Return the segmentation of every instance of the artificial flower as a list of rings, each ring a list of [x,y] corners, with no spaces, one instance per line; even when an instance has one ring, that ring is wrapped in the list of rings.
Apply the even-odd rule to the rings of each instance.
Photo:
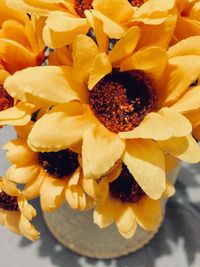
[[[83,171],[85,177],[98,179],[111,169],[117,161],[123,159],[129,170],[143,190],[148,196],[154,199],[159,199],[166,187],[164,150],[176,157],[189,162],[196,162],[200,159],[196,155],[199,149],[194,139],[190,135],[192,128],[188,120],[178,112],[166,107],[165,102],[168,96],[180,87],[186,91],[188,87],[195,79],[194,74],[186,76],[184,71],[185,80],[183,85],[181,79],[177,79],[173,76],[174,66],[171,72],[165,70],[171,67],[166,50],[157,47],[147,48],[134,53],[127,57],[127,51],[121,49],[122,45],[127,44],[127,36],[115,45],[114,49],[108,55],[98,52],[96,45],[91,38],[80,34],[73,44],[73,69],[69,67],[44,67],[28,69],[7,79],[6,87],[10,94],[16,94],[22,96],[21,100],[26,101],[27,93],[30,100],[30,91],[34,97],[32,99],[35,104],[35,97],[40,97],[39,105],[55,105],[49,112],[36,122],[28,138],[29,146],[36,151],[46,152],[62,150],[77,142],[83,142],[82,149]],[[124,85],[127,91],[129,86],[138,87],[138,92],[133,93],[133,102],[137,108],[135,112],[133,106],[123,91]],[[31,82],[29,77],[34,77],[34,72],[42,75],[43,79],[50,82],[43,85],[43,91],[41,97],[38,89],[42,80],[37,81],[33,78]],[[177,57],[172,58],[177,60],[176,73],[182,74],[181,64],[185,57],[184,55],[181,60]],[[112,68],[112,64],[121,66],[121,71]],[[78,74],[79,82],[73,75],[73,70]],[[76,99],[82,102],[64,103]],[[152,87],[151,83],[150,76],[154,83],[155,88]],[[163,92],[167,92],[167,97],[163,98]],[[176,103],[179,99],[181,94],[177,94]],[[21,87],[21,77],[25,86]],[[28,93],[23,88],[29,88]],[[180,147],[180,143],[187,144]],[[136,31],[135,26],[131,31]],[[59,87],[59,91],[53,89]],[[190,63],[194,65],[192,59]],[[145,91],[140,93],[140,89]]]
[[[27,14],[12,10],[5,5],[5,0],[1,0],[0,3],[0,64],[5,70],[11,74],[17,71],[25,68],[31,66],[39,65],[43,62],[44,58],[44,54],[43,52],[44,48],[44,44],[42,40],[40,32],[41,32],[40,28],[42,28],[41,21],[33,17],[29,17]]]
[[[35,152],[30,149],[26,143],[26,139],[18,138],[7,143],[4,147],[7,151],[7,157],[13,164],[9,169],[7,173],[7,179],[11,180],[17,183],[24,184],[23,194],[29,199],[32,199],[40,196],[41,208],[46,211],[51,211],[61,206],[66,199],[72,209],[84,210],[90,207],[92,203],[90,198],[83,192],[82,186],[82,182],[84,178],[78,160],[78,154],[69,149],[61,150],[63,151],[45,153]],[[22,131],[19,131],[20,135],[25,137],[24,133],[27,129],[21,135]]]
[[[198,0],[176,0],[176,3],[178,11],[178,17],[177,22],[172,41],[172,43],[175,43],[191,36],[195,36],[200,35],[200,1]]]
[[[94,221],[101,229],[115,223],[120,234],[126,238],[131,238],[135,233],[138,225],[148,231],[155,231],[161,222],[162,218],[161,202],[166,198],[172,196],[175,192],[174,186],[169,181],[165,191],[160,199],[154,200],[148,197],[135,180],[124,163],[120,165],[107,176],[103,178],[98,182],[95,180],[85,180],[84,185],[84,189],[90,196],[94,198],[97,203],[93,213]]]
[[[99,33],[99,29],[103,24],[103,32],[111,38],[119,39],[124,36],[127,30],[134,25],[140,25],[142,29],[144,38],[141,41],[141,45],[145,45],[146,42],[153,42],[164,46],[170,42],[168,36],[172,34],[175,24],[177,15],[175,7],[175,0],[171,0],[165,2],[157,0],[140,1],[136,0],[128,1],[130,0],[82,0],[84,1],[73,0],[45,1],[41,1],[7,0],[7,4],[19,10],[36,15],[47,17],[45,26],[43,32],[43,36],[46,44],[53,48],[60,48],[71,43],[78,34],[82,33],[86,34],[91,27],[94,30],[98,39],[100,38]]]
[[[8,94],[3,86],[5,79],[11,74],[17,71],[31,66],[40,65],[44,59],[44,52],[43,54],[44,46],[40,32],[40,27],[41,22],[32,17],[29,17],[25,14],[21,12],[15,11],[9,8],[5,4],[5,0],[0,0],[0,125],[6,125],[4,124],[15,125],[23,125],[30,121],[31,115],[34,111],[32,106],[18,101],[14,99]]]
[[[8,229],[13,232],[24,236],[32,241],[33,241],[39,238],[39,234],[34,227],[30,222],[31,219],[36,216],[36,212],[34,208],[29,204],[24,196],[14,183],[3,178],[0,178],[0,224],[4,226]]]
[[[196,79],[200,72],[199,67],[200,63],[199,56],[178,56],[168,59],[167,51],[159,47],[148,47],[135,52],[134,50],[139,38],[136,37],[135,43],[129,36],[138,31],[138,27],[133,27],[128,32],[126,36],[120,40],[108,54],[98,52],[97,46],[91,38],[84,35],[77,36],[72,46],[73,67],[54,66],[30,68],[16,74],[6,80],[5,87],[10,94],[20,97],[22,101],[27,101],[27,95],[30,102],[39,106],[53,106],[50,111],[39,119],[35,124],[28,138],[29,145],[34,151],[47,152],[63,150],[76,143],[82,142],[82,152],[83,170],[85,178],[93,178],[97,179],[112,169],[116,162],[123,159],[129,170],[145,193],[152,199],[159,199],[166,188],[166,183],[164,151],[184,161],[193,163],[199,161],[199,147],[191,135],[192,127],[188,119],[170,107],[170,105],[177,103],[188,89],[189,85]],[[120,69],[113,68],[120,65]],[[184,71],[187,65],[188,72]],[[36,80],[35,75],[41,78]],[[42,87],[42,91],[37,89]]]

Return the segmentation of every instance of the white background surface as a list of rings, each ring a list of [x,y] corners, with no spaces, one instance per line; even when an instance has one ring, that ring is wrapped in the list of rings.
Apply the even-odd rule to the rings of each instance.
[[[32,203],[38,211],[38,215],[34,222],[37,228],[41,233],[41,237],[39,241],[32,243],[21,237],[13,234],[9,232],[0,226],[0,267],[83,267],[89,267],[93,266],[98,267],[185,267],[189,266],[194,267],[200,267],[200,164],[189,166],[184,164],[181,170],[177,184],[177,194],[169,201],[165,220],[159,232],[150,244],[141,250],[128,256],[117,259],[102,261],[87,259],[76,254],[62,247],[50,234],[43,220],[39,206],[38,199]],[[13,132],[8,128],[0,129],[0,147],[1,149],[5,142],[15,136]],[[0,148],[0,176],[4,174],[6,169],[9,165],[5,158],[5,154]]]

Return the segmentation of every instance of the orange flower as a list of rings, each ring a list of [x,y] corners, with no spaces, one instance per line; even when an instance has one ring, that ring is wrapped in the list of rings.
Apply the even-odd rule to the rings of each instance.
[[[179,13],[176,26],[174,33],[173,39],[173,43],[175,43],[181,40],[191,36],[200,35],[200,1],[198,0],[176,0],[177,7]]]

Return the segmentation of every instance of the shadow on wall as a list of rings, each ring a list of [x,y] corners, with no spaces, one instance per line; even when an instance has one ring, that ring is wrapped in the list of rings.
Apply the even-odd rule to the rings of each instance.
[[[159,232],[156,236],[147,246],[135,253],[128,256],[117,259],[109,260],[95,260],[82,257],[66,249],[54,239],[48,230],[43,220],[38,200],[33,202],[38,211],[38,216],[34,222],[41,233],[41,239],[39,240],[38,253],[39,257],[49,257],[54,265],[58,267],[90,267],[94,266],[99,267],[131,267],[135,266],[142,267],[164,267],[173,266],[177,262],[176,267],[180,267],[191,266],[195,263],[197,254],[200,253],[200,195],[198,201],[192,202],[190,194],[193,190],[198,191],[200,187],[200,165],[196,165],[192,168],[184,165],[180,173],[178,182],[177,183],[177,195],[169,201],[167,208],[166,217],[164,222]],[[22,237],[19,244],[20,247],[30,246],[33,244]]]

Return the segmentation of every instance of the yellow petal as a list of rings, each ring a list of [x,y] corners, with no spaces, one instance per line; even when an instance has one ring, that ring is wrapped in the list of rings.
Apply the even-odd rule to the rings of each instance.
[[[181,41],[174,45],[169,48],[167,53],[168,53],[169,58],[178,57],[176,56],[194,55],[200,55],[200,47],[199,49],[200,36],[193,36],[191,37],[190,37]]]
[[[85,193],[92,198],[99,204],[104,204],[108,196],[109,192],[109,182],[107,178],[107,176],[104,180],[103,178],[99,183],[96,180],[92,179],[85,179],[85,177],[82,181],[82,186]]]
[[[15,105],[15,106],[0,112],[0,125],[7,125],[5,124],[16,126],[26,125],[30,120],[31,119],[30,108],[24,103],[20,102]]]
[[[22,235],[23,235],[30,240],[33,241],[37,240],[40,236],[39,232],[35,229],[35,228],[23,214],[21,214],[19,222],[19,229]]]
[[[109,54],[109,58],[111,62],[115,62],[120,60],[131,54],[134,50],[135,49],[140,38],[140,28],[135,26],[134,26],[127,31],[124,37],[119,40]]]
[[[147,114],[144,119],[140,124],[140,125],[135,128],[131,131],[125,132],[120,132],[119,135],[122,138],[130,139],[135,138],[154,139],[155,140],[164,140],[168,139],[172,137],[173,133],[172,129],[166,125],[166,121],[165,120],[161,115],[157,113],[152,112],[148,114]]]
[[[21,232],[19,228],[20,214],[20,212],[10,212],[8,211],[6,215],[5,222],[5,227],[11,231],[19,235],[20,233],[21,235]]]
[[[22,100],[22,101],[34,104],[37,106],[50,106],[56,103],[61,103],[68,102],[75,99],[81,99],[82,94],[84,98],[84,91],[81,85],[76,81],[71,68],[67,67],[45,66],[38,66],[40,67],[28,68],[22,71],[16,73],[12,76],[8,77],[4,85],[6,89],[12,97]]]
[[[161,89],[161,91],[165,92],[166,96],[165,100],[164,105],[170,105],[172,104],[184,94],[188,88],[197,78],[200,74],[200,56],[188,55],[187,56],[177,57],[175,57],[169,60],[169,65],[165,72],[170,74],[168,74],[164,79],[163,77],[163,82],[164,86]]]
[[[29,50],[22,45],[12,40],[1,38],[0,47],[0,56],[3,63],[4,68],[10,73],[12,74],[19,70],[21,70],[25,68],[35,66],[36,64],[36,56]]]
[[[162,1],[156,0],[153,0],[149,1],[145,1],[145,3],[139,8],[138,8],[134,14],[133,19],[136,21],[140,21],[146,24],[150,24],[154,25],[163,23],[166,19],[169,13],[169,11],[173,9],[175,4],[175,2],[174,0]]]
[[[191,36],[198,36],[200,33],[200,22],[195,20],[193,20],[187,17],[179,16],[178,17],[176,27],[174,33],[174,35],[177,41],[187,38]],[[184,28],[184,32],[183,30]]]
[[[161,222],[162,217],[160,203],[159,201],[153,200],[147,197],[144,197],[139,203],[135,204],[132,205],[132,208],[135,215],[137,221],[140,226],[146,230],[152,231],[156,230]]]
[[[2,188],[1,189],[10,196],[20,196],[21,194],[20,190],[16,187],[15,183],[14,183],[11,181],[4,179],[3,180]]]
[[[110,73],[112,70],[112,66],[110,61],[109,60],[108,56],[104,53],[99,53],[95,58],[92,63],[89,77],[88,86],[88,87],[91,91],[95,85],[106,75]]]
[[[5,225],[6,215],[6,214],[3,209],[0,209],[0,225]]]
[[[32,220],[32,218],[36,216],[36,210],[29,204],[25,198],[26,197],[21,196],[19,197],[18,198],[18,205],[21,212],[28,220]]]
[[[24,165],[32,163],[33,161],[37,159],[37,154],[30,150],[26,143],[19,139],[18,139],[8,142],[5,146],[4,144],[4,148],[7,152],[6,155],[8,160],[15,164],[19,166],[21,165],[25,166]]]
[[[2,69],[1,68],[1,64],[0,67],[0,84],[4,84],[5,81],[8,76],[10,76],[10,75],[6,70]]]
[[[64,149],[77,142],[82,140],[84,132],[93,125],[95,124],[92,115],[85,110],[85,111],[80,103],[71,102],[65,105],[58,105],[51,109],[51,111],[36,122],[29,136],[28,141],[29,146],[34,150],[42,152],[45,151],[58,151]]]
[[[53,210],[58,208],[63,204],[64,200],[64,189],[66,181],[52,178],[47,175],[46,175],[43,183],[40,190],[40,198],[41,208],[45,211],[53,211]]]
[[[152,79],[159,79],[161,76],[166,66],[168,58],[165,49],[157,47],[148,47],[150,48],[145,48],[138,51],[133,54],[123,61],[122,62],[121,67],[121,71],[125,71],[135,69],[143,70],[145,72],[149,74]]]
[[[128,169],[134,178],[141,187],[146,194],[153,199],[159,199],[164,191],[166,187],[165,168],[165,160],[164,155],[162,151],[156,143],[150,140],[137,139],[135,140],[127,141],[126,150],[124,157],[124,163],[127,165]]]
[[[191,133],[192,129],[192,128],[191,124],[187,118],[172,109],[166,108],[162,108],[159,112],[164,118],[166,122],[166,125],[172,129],[173,131],[173,136],[178,137],[185,136]]]
[[[93,2],[93,6],[95,10],[97,10],[101,12],[106,16],[115,21],[121,23],[128,20],[133,14],[133,9],[131,5],[128,1],[124,0],[117,0],[119,1],[111,0],[94,0]],[[116,12],[113,12],[114,11]]]
[[[73,49],[73,62],[74,72],[77,77],[78,80],[83,82],[88,80],[92,62],[98,53],[98,49],[97,46],[93,40],[93,39],[85,35],[82,34],[77,36],[72,45]]]
[[[120,208],[119,208],[115,217],[115,222],[119,232],[120,232],[120,234],[126,238],[131,238],[134,234],[137,228],[137,225],[135,217],[133,210],[130,205],[123,204]],[[130,232],[131,230],[131,234],[130,236]],[[128,236],[127,234],[128,232]]]
[[[116,201],[109,198],[108,198],[106,202],[102,205],[97,207],[94,211],[93,216],[94,223],[98,225],[100,228],[104,228],[110,225],[114,222],[115,215],[117,211],[120,206],[120,203]]]
[[[33,178],[30,182],[26,183],[26,184],[22,192],[23,192],[23,195],[28,199],[33,199],[39,196],[40,194],[40,192],[41,186],[45,178],[40,172],[36,179]]]
[[[183,113],[187,113],[187,112],[196,110],[200,108],[200,86],[195,86],[197,87],[192,88],[186,92],[186,93],[181,99],[171,106],[171,108],[175,111]]]
[[[174,157],[171,155],[167,153],[166,155],[165,153],[165,166],[166,172],[168,172],[172,171],[176,168],[178,164],[178,160]]]
[[[26,13],[30,13],[39,16],[47,16],[52,10],[52,6],[46,2],[45,8],[42,8],[40,7],[41,3],[40,1],[40,5],[37,5],[38,3],[35,5],[33,1],[32,1],[30,5],[30,1],[24,0],[18,0],[16,3],[16,0],[6,0],[6,2],[8,5],[10,7],[23,12],[24,14]]]
[[[92,10],[92,14],[103,23],[103,31],[111,38],[115,39],[119,39],[123,37],[126,31],[126,27],[114,21],[97,10]],[[113,11],[112,14],[114,13]]]
[[[167,198],[172,197],[175,193],[176,191],[174,185],[168,180],[167,179],[166,185],[166,189],[163,194],[162,196],[163,198]]]
[[[83,170],[85,178],[99,178],[103,175],[113,167],[117,160],[119,160],[124,150],[125,145],[123,141],[119,139],[118,135],[112,133],[103,127],[98,125],[97,127],[88,129],[84,134],[82,151],[83,155],[82,154],[83,160]],[[86,174],[85,165],[88,165],[90,172]]]
[[[87,20],[82,18],[73,17],[66,12],[62,12],[56,11],[51,13],[48,17],[46,21],[46,27],[44,28],[43,35],[44,40],[47,45],[52,48],[58,48],[63,47],[72,43],[72,42],[78,34],[85,34],[87,33],[89,29],[89,25],[87,24]]]
[[[109,39],[108,37],[103,30],[103,24],[100,20],[93,16],[93,15],[89,10],[85,10],[85,15],[91,28],[94,30],[95,35],[98,45],[99,51],[102,52],[106,52],[108,51],[108,47]]]
[[[29,165],[20,167],[16,167],[16,165],[12,165],[8,170],[6,174],[6,177],[10,180],[14,182],[22,184],[24,183],[28,183],[32,181],[34,179],[36,179],[39,174],[40,168],[36,165]]]
[[[192,136],[189,135],[185,137],[175,137],[168,139],[170,140],[162,141],[158,141],[158,142],[162,149],[171,154],[172,156],[177,157],[177,158],[190,163],[196,163],[200,161],[200,149],[197,143]]]

